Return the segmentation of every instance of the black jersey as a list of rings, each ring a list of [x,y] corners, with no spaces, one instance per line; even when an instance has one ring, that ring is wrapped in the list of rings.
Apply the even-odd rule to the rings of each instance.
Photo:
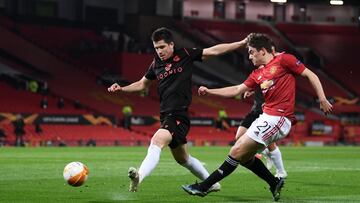
[[[262,112],[262,106],[265,100],[264,101],[264,97],[260,88],[258,86],[255,90],[254,97],[254,103],[251,110],[253,111],[257,111]]]
[[[194,49],[180,48],[182,49],[175,50],[173,56],[167,60],[163,61],[158,57],[156,56],[147,71],[145,77],[150,80],[158,79],[158,93],[160,97],[160,113],[178,111],[186,111],[191,103],[192,97],[192,93],[191,89],[192,83],[192,63],[195,61],[202,61],[202,49]]]

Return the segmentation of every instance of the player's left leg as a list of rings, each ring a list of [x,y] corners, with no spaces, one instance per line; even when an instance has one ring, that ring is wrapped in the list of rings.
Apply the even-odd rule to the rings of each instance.
[[[194,175],[200,179],[201,180],[205,180],[209,175],[208,171],[205,168],[201,162],[197,159],[191,156],[188,152],[187,144],[183,144],[171,149],[172,154],[177,163],[186,168]],[[221,187],[219,183],[215,183],[212,187],[210,187],[208,192],[215,192],[220,191]]]

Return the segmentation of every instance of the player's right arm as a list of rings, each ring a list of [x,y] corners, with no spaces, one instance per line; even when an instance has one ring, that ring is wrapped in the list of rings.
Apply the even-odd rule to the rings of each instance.
[[[235,96],[244,94],[246,91],[250,91],[251,89],[244,84],[240,84],[240,85],[231,86],[222,88],[208,89],[207,87],[203,86],[201,86],[198,90],[198,94],[201,95],[212,95],[224,97],[235,97]]]
[[[150,86],[151,82],[151,80],[149,80],[145,77],[142,78],[142,79],[127,86],[125,86],[123,87],[116,83],[112,84],[108,89],[109,92],[123,91],[124,92],[136,92],[141,91]]]
[[[317,75],[310,70],[306,68],[305,69],[301,74],[301,76],[308,78],[308,79],[313,87],[318,97],[320,104],[320,109],[326,114],[327,114],[331,113],[332,109],[333,108],[331,104],[327,99],[323,90],[322,85]]]

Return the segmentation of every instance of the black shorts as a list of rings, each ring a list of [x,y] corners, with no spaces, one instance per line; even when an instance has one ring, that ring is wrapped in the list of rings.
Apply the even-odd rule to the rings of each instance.
[[[183,112],[162,113],[160,115],[160,120],[161,124],[160,128],[168,130],[171,134],[172,135],[172,139],[168,146],[172,149],[177,147],[180,145],[188,143],[186,137],[189,131],[190,127],[190,121],[188,115],[189,114],[185,111]]]
[[[258,110],[254,109],[253,110],[249,112],[241,122],[240,126],[247,128],[249,128],[254,121],[259,117],[259,115],[263,113],[262,110]]]

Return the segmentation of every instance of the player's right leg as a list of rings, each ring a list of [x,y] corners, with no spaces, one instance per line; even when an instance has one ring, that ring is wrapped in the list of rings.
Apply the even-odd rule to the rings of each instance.
[[[142,182],[144,178],[150,175],[157,165],[160,159],[161,150],[170,143],[172,137],[169,131],[164,129],[159,129],[154,135],[151,140],[151,143],[149,147],[148,146],[148,151],[146,156],[140,166],[139,170],[135,170],[137,169],[133,167],[130,167],[128,173],[128,177],[130,178],[130,182],[129,191],[134,192],[138,191],[138,185]]]
[[[221,166],[210,175],[207,179],[202,182],[191,185],[184,185],[183,188],[186,192],[192,195],[204,196],[208,194],[209,188],[214,184],[220,181],[232,173],[236,169],[240,162],[245,162],[251,159],[256,153],[258,149],[258,143],[250,139],[246,136],[241,136],[236,142],[234,146],[232,147],[228,156]]]

